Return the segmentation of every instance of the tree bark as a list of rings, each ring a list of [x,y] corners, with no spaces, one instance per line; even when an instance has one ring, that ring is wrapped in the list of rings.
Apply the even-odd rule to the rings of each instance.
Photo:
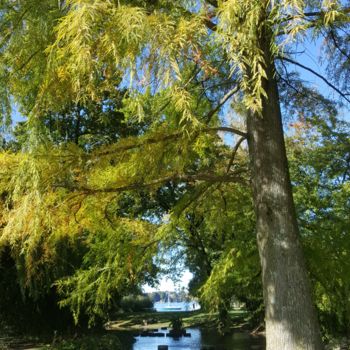
[[[265,55],[266,72],[267,76],[264,82],[264,88],[267,94],[263,102],[262,115],[250,113],[247,120],[248,140],[252,178],[252,183],[257,223],[257,239],[262,269],[263,289],[264,293],[266,332],[267,350],[316,350],[323,349],[318,322],[313,304],[309,282],[300,241],[295,209],[293,200],[284,140],[277,84],[276,85],[274,63],[271,57],[269,41],[261,40],[261,48]]]

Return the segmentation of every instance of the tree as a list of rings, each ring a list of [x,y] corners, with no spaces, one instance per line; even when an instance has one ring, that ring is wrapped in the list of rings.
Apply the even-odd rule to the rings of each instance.
[[[311,115],[294,125],[295,131],[292,139],[288,143],[293,145],[288,146],[292,178],[294,182],[294,189],[300,226],[315,297],[320,313],[321,324],[324,328],[324,334],[329,337],[335,334],[347,334],[349,330],[349,299],[346,295],[349,287],[349,263],[347,258],[349,250],[348,224],[349,203],[348,199],[349,173],[349,123],[340,120],[332,113],[328,118]]]
[[[26,211],[28,228],[32,225],[37,236],[31,231],[30,239],[25,238],[26,233],[22,231],[19,238],[16,228],[9,233],[3,232],[0,253],[0,268],[9,272],[5,274],[0,290],[2,294],[0,309],[4,321],[18,331],[42,331],[50,328],[67,330],[74,325],[72,316],[68,308],[59,309],[59,303],[65,290],[69,288],[69,278],[74,281],[74,274],[80,269],[82,276],[87,268],[93,276],[92,263],[96,269],[100,262],[95,260],[92,254],[100,249],[100,260],[104,262],[100,246],[109,248],[102,251],[105,255],[119,245],[116,230],[113,231],[114,242],[108,235],[110,231],[89,232],[87,226],[83,229],[84,224],[77,230],[78,224],[65,226],[60,223],[62,231],[59,233],[56,225],[48,225],[48,212],[41,215],[37,212],[33,215]],[[61,113],[45,116],[42,137],[52,144],[74,143],[76,147],[89,151],[95,147],[110,143],[123,134],[137,134],[136,129],[123,124],[123,114],[116,111],[115,105],[122,100],[119,95],[115,95],[113,100],[104,109],[100,104],[92,103],[80,109],[76,106],[65,109]],[[91,309],[93,304],[96,310],[93,314],[99,321],[108,319],[108,311],[119,306],[121,295],[139,289],[130,283],[127,289],[125,282],[122,287],[112,288],[113,302],[104,302],[100,308],[105,313],[100,312],[97,300],[83,300],[84,308],[80,313],[80,325],[86,325],[87,315],[93,321]],[[12,189],[18,185],[3,178],[4,182],[0,187],[1,197],[2,229],[8,224],[7,205],[16,211],[22,200],[26,202],[26,193],[18,193],[19,198],[14,198]],[[13,135],[3,148],[8,152],[15,152],[28,146],[31,136],[23,122],[15,126]],[[137,198],[129,196],[130,202],[120,206],[125,218],[135,209],[131,201]],[[157,270],[151,266],[149,275],[144,269],[144,278],[151,282]],[[56,211],[57,216],[63,215],[56,223],[69,218],[62,212]],[[21,168],[17,160],[11,163],[17,170]],[[103,245],[99,243],[97,237],[104,238]],[[24,240],[30,247],[23,250]],[[21,317],[17,317],[19,307],[21,311]],[[55,282],[64,279],[60,286]],[[82,309],[79,303],[75,311]],[[146,210],[140,205],[139,212]],[[34,322],[26,322],[30,317]],[[15,304],[18,308],[8,307]],[[23,165],[25,170],[29,164]],[[124,259],[126,253],[124,244]],[[122,248],[118,251],[122,255]],[[34,222],[39,219],[39,224]],[[93,240],[90,235],[95,235]]]
[[[83,176],[73,176],[74,181],[59,184],[88,196],[108,194],[143,187],[154,189],[164,182],[200,182],[213,183],[242,181],[241,173],[233,166],[236,150],[244,140],[248,142],[257,234],[261,265],[266,315],[267,349],[321,349],[322,345],[312,301],[309,283],[300,242],[285,150],[277,75],[288,78],[275,61],[297,63],[287,51],[294,48],[293,40],[300,42],[300,35],[310,30],[316,35],[331,26],[346,26],[348,11],[335,1],[318,2],[297,0],[269,1],[220,1],[210,0],[197,2],[183,1],[111,1],[69,0],[63,4],[48,0],[43,2],[32,0],[29,7],[26,2],[5,2],[1,8],[3,25],[2,78],[5,82],[4,107],[12,95],[21,105],[24,113],[29,115],[35,132],[36,119],[48,111],[55,112],[72,100],[83,105],[90,99],[99,99],[102,91],[115,89],[115,73],[124,75],[124,83],[130,86],[129,96],[124,101],[124,109],[130,121],[148,121],[152,124],[144,134],[122,140],[117,144],[102,148],[89,156],[90,160],[97,168],[85,166]],[[236,125],[226,126],[227,118],[222,117],[229,99],[235,112],[246,116],[247,130],[242,132]],[[237,136],[231,157],[220,149],[218,131],[229,132]],[[33,42],[42,47],[38,51],[39,65],[35,67],[31,59]],[[347,99],[334,84],[327,84]],[[57,178],[47,187],[57,188]],[[20,54],[15,60],[13,54],[19,50]],[[41,27],[48,31],[43,38]],[[7,81],[8,70],[12,79]]]
[[[90,325],[97,317],[99,321],[108,319],[108,311],[118,308],[122,295],[140,290],[135,272],[131,272],[130,260],[135,259],[136,247],[131,237],[127,238],[127,218],[134,218],[134,228],[130,235],[137,235],[137,218],[147,211],[155,213],[162,210],[154,206],[154,200],[148,199],[146,193],[135,194],[125,193],[118,203],[110,201],[107,208],[103,208],[102,215],[107,226],[99,224],[97,230],[93,230],[79,220],[75,205],[81,206],[83,202],[74,202],[75,195],[68,192],[60,192],[69,203],[67,208],[74,211],[75,225],[66,225],[73,217],[69,218],[70,213],[58,210],[53,213],[56,217],[56,224],[49,224],[51,209],[35,212],[38,202],[34,203],[29,210],[24,209],[27,227],[13,228],[9,231],[3,230],[0,253],[1,263],[8,270],[11,263],[11,273],[6,273],[1,290],[4,294],[2,308],[3,317],[18,330],[39,330],[41,324],[56,329],[57,320],[64,317],[70,321],[64,324],[68,328],[73,324],[66,307],[62,313],[58,308],[59,299],[69,297],[76,323],[80,315],[80,325],[85,325],[86,316],[90,317]],[[121,102],[122,93],[116,92],[112,100],[110,95],[105,97],[106,103],[90,103],[84,106],[71,105],[59,112],[46,115],[42,118],[41,137],[51,147],[63,144],[88,153],[97,147],[115,142],[118,138],[128,135],[137,135],[145,125],[129,126],[124,122],[123,114],[116,109]],[[27,171],[32,159],[26,157],[22,158],[23,162],[14,153],[27,148],[33,138],[24,122],[16,124],[9,142],[5,144],[2,162],[11,168],[4,172],[12,178],[12,183],[8,177],[2,177],[3,182],[0,187],[1,197],[2,227],[11,226],[11,211],[16,212],[23,205],[28,206],[28,196],[33,199],[30,187],[39,184],[28,177],[22,189],[16,181],[16,172]],[[83,285],[87,283],[95,284],[94,277],[100,281],[100,288],[93,287],[94,293],[92,298],[87,291],[84,295],[80,294],[78,303],[74,298],[75,284]],[[152,283],[157,270],[151,260],[142,265],[142,280]],[[121,233],[113,221],[115,215],[114,211],[119,211],[126,225]],[[113,255],[117,250],[120,258],[113,261],[119,265],[114,267],[114,283],[110,280],[111,259],[109,253]],[[16,317],[16,310],[9,308],[8,298],[13,298],[12,302],[22,306],[21,318]],[[152,256],[152,243],[148,249],[142,248],[144,262]],[[28,325],[24,320],[30,316],[34,309],[38,311],[31,318],[37,317],[39,321]],[[43,179],[45,171],[41,173],[36,162],[33,169]],[[97,210],[96,207],[89,217],[93,222]],[[61,170],[61,181],[69,181]],[[164,195],[159,193],[158,198],[160,202]],[[13,194],[18,188],[17,199]],[[40,201],[42,196],[33,196]],[[50,198],[54,201],[59,198],[54,196]],[[61,300],[60,306],[64,306],[65,302]],[[45,200],[51,196],[46,193]],[[67,157],[67,164],[72,163]],[[16,227],[18,221],[12,223]],[[96,259],[96,251],[100,255]],[[124,260],[123,267],[119,264]],[[144,269],[149,263],[149,269]],[[75,276],[79,270],[79,277]],[[108,284],[107,289],[103,282]]]

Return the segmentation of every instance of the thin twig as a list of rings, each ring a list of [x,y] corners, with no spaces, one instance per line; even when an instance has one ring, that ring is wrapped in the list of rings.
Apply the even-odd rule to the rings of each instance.
[[[350,103],[350,101],[344,93],[343,93],[334,85],[325,78],[323,76],[312,69],[300,63],[289,58],[280,56],[281,57],[277,57],[278,59],[286,61],[302,68],[310,72],[319,78],[323,81],[330,87],[334,90],[342,97],[348,102]]]
[[[350,62],[350,57],[348,53],[341,48],[339,43],[338,43],[337,39],[333,30],[331,30],[330,33],[330,35],[333,41],[334,46],[339,50],[342,55],[344,55]]]

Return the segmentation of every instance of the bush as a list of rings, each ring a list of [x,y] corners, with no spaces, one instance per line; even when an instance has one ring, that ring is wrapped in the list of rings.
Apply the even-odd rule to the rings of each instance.
[[[50,347],[50,349],[57,350],[111,350],[109,349],[118,350],[124,350],[119,340],[116,336],[112,335],[107,335],[99,336],[95,335],[93,336],[84,336],[84,337],[72,340],[64,340],[58,344],[54,346]],[[41,349],[44,350],[45,348]]]

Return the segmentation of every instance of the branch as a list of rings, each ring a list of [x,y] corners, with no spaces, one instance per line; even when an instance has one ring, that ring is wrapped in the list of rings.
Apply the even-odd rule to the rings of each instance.
[[[204,19],[204,22],[208,29],[213,30],[211,31],[216,31],[217,27],[217,25],[208,19]]]
[[[330,35],[333,41],[333,43],[336,49],[337,48],[340,52],[343,56],[344,56],[349,60],[350,60],[350,56],[349,55],[345,50],[340,47],[340,45],[337,40],[336,35],[333,30],[330,30]]]
[[[236,144],[233,150],[229,163],[227,168],[226,173],[230,173],[229,172],[232,165],[238,150],[242,142],[246,139],[245,137],[241,137]]]
[[[303,19],[303,18],[308,22],[308,26],[304,29],[309,29],[315,27],[317,24],[317,19],[313,18],[309,19],[309,17],[317,17],[321,18],[325,16],[327,13],[326,11],[316,11],[314,12],[307,12],[300,15],[295,16],[293,15],[286,16],[286,17],[281,19],[280,23],[288,22],[297,18],[299,19]],[[344,12],[339,14],[341,14],[346,15],[350,13],[350,8],[344,8],[340,11]],[[277,35],[277,36],[286,35],[290,34],[290,30],[289,32],[280,31]],[[349,21],[349,18],[347,18],[347,21]]]
[[[216,8],[218,7],[218,1],[216,0],[206,0],[207,3]]]
[[[203,22],[206,26],[209,29],[213,31],[216,31],[217,27],[218,26],[209,19],[210,18],[203,18]],[[189,11],[185,10],[184,9],[184,13],[189,15],[191,16],[194,14]]]
[[[25,68],[26,65],[29,64],[32,59],[40,52],[41,52],[41,49],[40,48],[34,52],[28,57],[26,61],[21,64],[21,66],[16,69],[15,72],[16,73],[20,71],[24,68]]]
[[[306,12],[300,15],[296,16],[292,15],[285,17],[282,21],[282,23],[285,22],[292,20],[296,18],[309,17],[320,17],[318,18],[324,17],[327,13],[327,11],[309,11],[311,12]],[[350,13],[350,7],[342,8],[340,12],[342,12],[345,14],[346,14]]]
[[[233,95],[239,91],[239,87],[236,87],[232,89],[227,93],[225,95],[219,102],[217,106],[207,114],[206,119],[207,120],[211,121],[210,120],[215,113],[230,99]]]
[[[143,141],[143,142],[126,145],[122,145],[115,148],[115,149],[102,152],[97,152],[94,156],[102,156],[111,154],[117,152],[122,151],[126,151],[143,147],[144,146],[158,143],[162,142],[175,140],[183,136],[183,132],[179,132],[174,134],[164,135],[160,136],[156,138],[155,137],[151,137]],[[202,132],[216,132],[220,131],[233,133],[246,138],[247,137],[247,133],[232,127],[214,127],[212,128],[205,128],[200,130],[196,132],[197,135]]]
[[[197,193],[194,194],[196,195],[191,196],[191,197],[184,206],[181,207],[180,210],[176,206],[176,210],[174,213],[176,212],[176,216],[179,217],[192,203],[196,201],[202,196],[203,196],[208,189],[211,188],[212,184],[208,184],[210,185],[206,185],[204,188],[200,188],[200,186],[197,186]],[[199,191],[198,189],[199,187]]]
[[[183,133],[179,132],[177,133],[167,135],[163,135],[156,138],[155,137],[151,137],[139,143],[135,143],[127,145],[122,145],[115,148],[115,149],[102,152],[98,152],[94,155],[98,156],[102,156],[111,154],[117,152],[122,151],[126,151],[143,147],[144,146],[158,143],[166,141],[170,141],[175,140],[182,136]]]
[[[70,190],[80,191],[87,195],[91,195],[99,193],[118,193],[131,190],[139,190],[144,188],[148,188],[165,183],[170,181],[185,182],[195,182],[200,181],[212,183],[219,182],[225,182],[229,183],[236,182],[242,182],[242,178],[235,176],[235,174],[226,174],[222,175],[206,173],[198,174],[176,174],[169,176],[153,180],[147,183],[141,182],[137,182],[127,185],[117,187],[107,188],[101,188],[93,189],[95,188],[82,187],[70,188]],[[65,187],[57,185],[56,187]]]
[[[303,14],[306,17],[321,17],[328,13],[325,11],[315,11],[313,12],[307,12]],[[340,12],[342,12],[346,14],[350,13],[350,7],[347,7],[340,10]]]
[[[342,97],[348,102],[350,103],[350,101],[344,93],[343,93],[334,85],[325,78],[323,76],[312,69],[298,62],[286,57],[280,57],[282,56],[276,58],[286,61],[302,68],[310,72],[319,78],[323,81],[330,87],[334,90]]]
[[[142,248],[142,252],[145,253],[148,248],[155,244],[159,243],[162,240],[160,239],[156,239],[154,240],[149,242],[145,245],[140,248]]]
[[[208,128],[203,130],[210,131],[219,131],[232,133],[238,135],[242,137],[247,138],[247,133],[238,129],[231,127],[219,127],[215,128]]]
[[[300,90],[292,84],[288,78],[288,76],[286,80],[281,74],[278,73],[279,78],[289,87],[296,92],[296,94],[300,95],[301,97],[310,98],[314,100],[315,101],[319,102],[319,100],[315,95],[307,93],[305,90],[305,92],[301,90]],[[288,73],[285,67],[284,68],[286,71],[287,77],[288,75]]]
[[[22,12],[16,22],[12,27],[11,29],[10,35],[14,33],[14,30],[18,28],[18,27],[21,23],[22,20],[26,14],[29,10],[31,8],[27,8]],[[2,32],[5,26],[11,22],[11,19],[10,19],[3,23],[2,24],[0,28],[0,32]],[[13,8],[11,8],[11,10],[17,13],[19,13]],[[6,36],[7,38],[7,35]]]

